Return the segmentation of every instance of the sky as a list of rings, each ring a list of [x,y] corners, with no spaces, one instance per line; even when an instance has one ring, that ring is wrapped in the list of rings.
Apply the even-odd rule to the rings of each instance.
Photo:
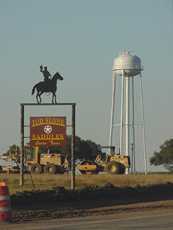
[[[77,106],[76,117],[76,134],[82,138],[92,140],[98,144],[108,145],[112,86],[112,63],[122,50],[127,50],[141,58],[144,67],[143,76],[146,133],[147,161],[164,141],[173,137],[173,124],[172,120],[173,108],[172,104],[173,92],[173,78],[172,74],[173,56],[173,0],[167,0],[93,0],[23,0],[0,0],[0,25],[1,31],[0,44],[1,66],[0,85],[0,104],[1,108],[0,123],[1,130],[0,141],[0,152],[4,152],[12,144],[20,144],[20,103],[35,102],[35,98],[31,96],[32,86],[43,79],[39,69],[40,64],[47,65],[50,73],[60,72],[64,77],[64,82],[58,82],[58,96],[59,102],[76,102]],[[139,157],[139,168],[143,158]],[[51,112],[47,107],[44,113]],[[45,102],[50,99],[44,97]]]

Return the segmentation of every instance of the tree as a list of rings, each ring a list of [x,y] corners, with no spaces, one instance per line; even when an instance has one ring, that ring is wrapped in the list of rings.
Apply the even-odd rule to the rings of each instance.
[[[77,136],[76,136],[75,140],[76,144],[75,153],[75,157],[76,159],[85,160],[94,160],[98,154],[103,155],[101,150],[101,146],[90,140],[84,140]],[[61,153],[66,155],[69,160],[71,157],[71,136],[67,136],[67,145],[63,148],[56,146],[49,146],[51,147],[45,146],[40,146],[39,151],[40,155],[42,153],[47,153],[49,149],[50,154],[51,153]],[[7,151],[4,155],[5,156],[9,159],[11,159],[17,163],[18,165],[20,162],[20,150],[19,146],[15,145],[11,145]],[[33,147],[29,147],[29,145],[27,145],[23,148],[25,148],[25,155],[26,159],[30,160],[34,158],[34,149]]]
[[[90,140],[84,140],[77,136],[76,135],[75,142],[76,142],[75,147],[76,145],[75,152],[75,157],[76,159],[85,160],[94,160],[98,154],[101,154],[102,156],[101,146]],[[71,136],[68,136],[67,144],[65,153],[66,152],[69,159],[70,159],[71,147]]]
[[[151,164],[156,166],[161,165],[162,165],[167,169],[170,171],[173,171],[173,139],[169,139],[171,140],[166,140],[160,147],[160,151],[158,152],[154,152],[154,156],[150,158],[150,162]]]
[[[7,160],[11,160],[15,162],[17,166],[18,164],[19,166],[20,160],[20,150],[19,146],[18,146],[14,144],[10,146],[9,147],[6,153],[3,154],[4,158],[5,156]]]

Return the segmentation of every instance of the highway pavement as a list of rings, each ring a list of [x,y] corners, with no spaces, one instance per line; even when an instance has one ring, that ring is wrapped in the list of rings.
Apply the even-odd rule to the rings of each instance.
[[[22,223],[12,224],[6,224],[0,223],[0,230],[141,230],[139,229],[146,230],[173,230],[173,209],[151,210],[144,211],[140,210],[141,211],[137,211],[126,212],[109,215],[90,216],[86,217],[70,218],[47,220],[30,221]]]

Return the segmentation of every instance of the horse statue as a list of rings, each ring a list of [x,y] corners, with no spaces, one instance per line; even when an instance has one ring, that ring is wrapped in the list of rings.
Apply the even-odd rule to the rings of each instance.
[[[57,80],[63,80],[63,78],[57,71],[52,78],[52,79],[46,81],[42,81],[36,84],[32,89],[32,96],[35,92],[35,90],[37,90],[36,97],[37,103],[40,104],[41,104],[42,101],[41,96],[44,93],[52,93],[52,104],[56,104],[57,103],[56,98],[57,84]]]

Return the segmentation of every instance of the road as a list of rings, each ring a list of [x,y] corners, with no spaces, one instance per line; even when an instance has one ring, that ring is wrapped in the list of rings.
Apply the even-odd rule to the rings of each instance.
[[[163,230],[173,230],[173,209],[160,209],[162,210],[138,211],[126,213],[122,213],[110,215],[98,216],[83,217],[77,218],[68,218],[39,221],[32,222],[32,221],[24,223],[14,224],[4,224],[0,223],[0,229],[3,230],[139,230],[141,229],[154,230],[158,229]]]

